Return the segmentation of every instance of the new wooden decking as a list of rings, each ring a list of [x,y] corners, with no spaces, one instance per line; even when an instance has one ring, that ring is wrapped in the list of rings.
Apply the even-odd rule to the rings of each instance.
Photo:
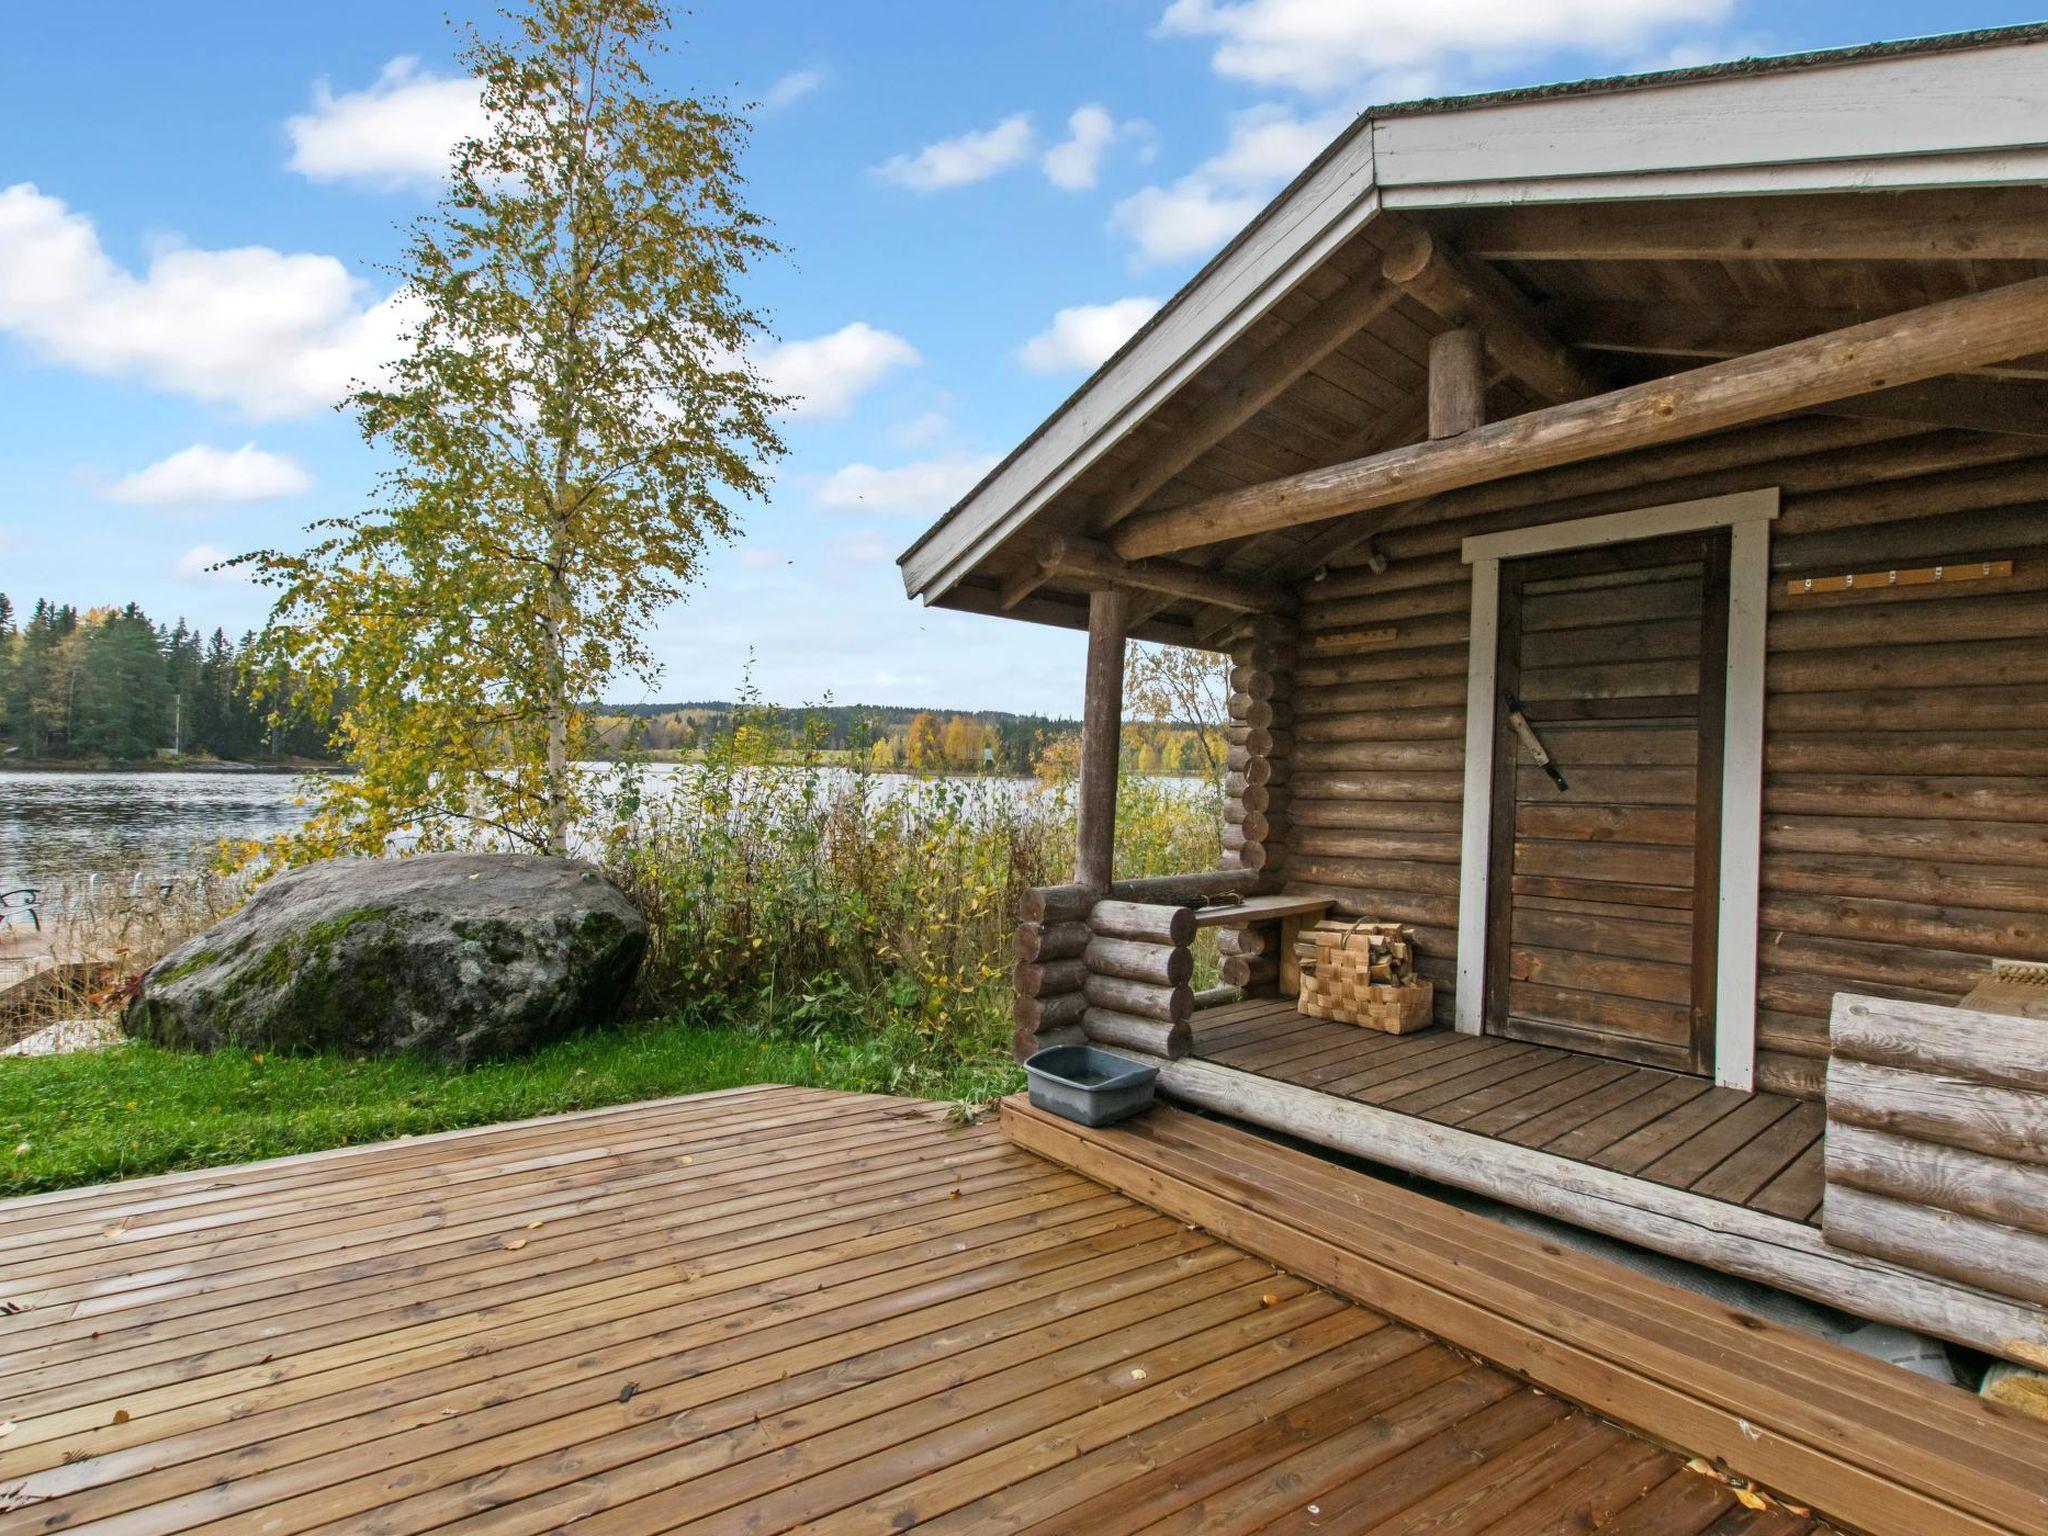
[[[771,1532],[775,1531],[1306,1532],[1791,1536],[1817,1527],[1787,1510],[1751,1511],[1672,1452],[1012,1144],[995,1125],[953,1126],[936,1105],[764,1087],[10,1202],[0,1219],[0,1532]]]
[[[1300,1015],[1290,999],[1262,999],[1196,1014],[1193,1052],[1202,1059],[1542,1151],[1799,1222],[1816,1224],[1823,1193],[1823,1106],[1780,1094],[1720,1089],[1706,1079],[1493,1036],[1460,1034],[1444,1028],[1394,1037]]]

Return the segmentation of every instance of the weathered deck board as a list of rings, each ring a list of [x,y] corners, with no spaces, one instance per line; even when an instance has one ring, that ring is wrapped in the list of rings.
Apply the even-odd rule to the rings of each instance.
[[[1673,1455],[1386,1318],[1010,1144],[996,1126],[955,1127],[936,1105],[765,1087],[46,1196],[0,1205],[0,1297],[21,1309],[0,1319],[0,1532],[469,1532],[1011,1530],[1058,1532],[1325,1530],[1545,1531],[1668,1504],[1732,1532],[1779,1530]]]
[[[1816,1106],[1783,1095],[1722,1090],[1699,1078],[1496,1037],[1459,1035],[1443,1028],[1393,1037],[1329,1021],[1305,1019],[1285,999],[1237,1006],[1226,1021],[1196,1015],[1194,1053],[1203,1059],[1471,1131],[1815,1225],[1822,1193],[1821,1118]]]

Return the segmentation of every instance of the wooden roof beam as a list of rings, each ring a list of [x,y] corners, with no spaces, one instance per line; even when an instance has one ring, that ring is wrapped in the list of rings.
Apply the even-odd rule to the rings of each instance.
[[[1533,310],[1496,272],[1464,259],[1420,225],[1402,225],[1383,252],[1382,275],[1453,325],[1476,328],[1498,365],[1551,403],[1561,403],[1601,392],[1605,382],[1544,329]]]
[[[1689,438],[1953,372],[2048,346],[2048,278],[2033,278],[1563,405],[1551,406],[1462,434],[1286,477],[1132,518],[1109,541],[1119,556],[1134,560],[1407,502],[1455,489]]]
[[[1063,577],[1158,594],[1173,599],[1187,599],[1243,612],[1285,612],[1294,605],[1288,590],[1169,560],[1125,561],[1100,542],[1067,534],[1049,539],[1040,552],[1039,565],[1048,577]]]
[[[1121,521],[1164,485],[1265,408],[1302,377],[1401,299],[1403,290],[1385,283],[1353,280],[1326,299],[1304,319],[1254,357],[1231,381],[1196,407],[1186,421],[1171,430],[1134,465],[1123,471],[1090,510],[1090,526],[1104,529]]]

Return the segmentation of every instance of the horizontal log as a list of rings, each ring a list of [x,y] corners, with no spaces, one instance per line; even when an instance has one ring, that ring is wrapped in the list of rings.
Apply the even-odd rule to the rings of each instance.
[[[1959,1214],[1831,1184],[1823,1204],[1823,1232],[1829,1244],[1969,1285],[1991,1294],[2048,1305],[2048,1237]]]
[[[1285,611],[1294,606],[1293,592],[1280,586],[1243,580],[1176,561],[1154,559],[1124,560],[1099,542],[1076,535],[1056,535],[1042,546],[1037,559],[1041,570],[1049,577],[1100,583],[1240,610]]]
[[[1229,688],[1232,695],[1240,694],[1257,699],[1269,699],[1274,696],[1279,680],[1273,671],[1242,665],[1235,665],[1230,668],[1228,679]]]
[[[1827,1130],[1825,1159],[1828,1187],[1845,1186],[1915,1205],[1935,1207],[2048,1237],[2048,1168],[1990,1157],[1962,1149],[1906,1138],[1839,1122]]]
[[[1297,826],[1292,844],[1299,855],[1388,860],[1416,860],[1429,863],[1456,865],[1461,860],[1462,844],[1455,832],[1431,833],[1406,833],[1395,831]]]
[[[2025,913],[2035,921],[2048,912],[2048,881],[2040,867],[1933,862],[1928,855],[1903,848],[1897,856],[1849,857],[1780,852],[1766,846],[1760,881],[1766,893],[1794,892],[1843,898],[1862,898],[1910,903],[1933,919],[1939,919],[1943,908],[1964,909],[1955,914],[1967,918],[1971,909]]]
[[[1198,1013],[1208,1009],[1233,1005],[1245,999],[1241,988],[1225,984],[1197,990],[1194,994],[1194,1009]]]
[[[1463,709],[1440,708],[1436,709],[1363,711],[1346,714],[1304,715],[1295,732],[1300,743],[1364,740],[1369,741],[1463,741],[1465,732],[1465,714]]]
[[[1185,984],[1158,984],[1090,973],[1081,989],[1090,1006],[1174,1022],[1184,1021],[1192,1011],[1192,990]]]
[[[1192,1031],[1186,1019],[1167,1021],[1102,1007],[1090,1007],[1084,1016],[1082,1026],[1088,1039],[1094,1043],[1172,1060],[1186,1056],[1192,1048]]]
[[[1988,1156],[2048,1166],[2048,1095],[1949,1080],[1924,1073],[1868,1064],[1836,1055],[1829,1061],[1827,1093],[1830,1119],[1907,1138],[1958,1147]]]
[[[1040,924],[1084,919],[1096,896],[1084,886],[1076,883],[1055,886],[1031,888],[1026,891],[1020,903],[1020,916],[1023,920]]]
[[[1224,982],[1242,989],[1250,990],[1270,987],[1276,983],[1278,975],[1278,961],[1276,957],[1254,957],[1232,956],[1221,960],[1219,971]]]
[[[1711,433],[1834,400],[1958,371],[2048,347],[2048,279],[2036,277],[1562,405],[1553,406],[1458,435],[1244,488],[1183,506],[1135,516],[1119,527],[1112,542],[1119,556],[1136,559],[1414,501],[1475,484]]]
[[[1088,944],[1084,957],[1092,977],[1116,978],[1169,988],[1183,985],[1192,978],[1193,958],[1189,949],[1179,945],[1161,945],[1138,940],[1097,937]]]
[[[1020,992],[1016,995],[1013,1005],[1013,1022],[1019,1030],[1041,1031],[1077,1024],[1087,1004],[1079,989],[1066,993],[1036,998]]]
[[[1897,1070],[1943,1075],[1991,1086],[2048,1095],[2048,1033],[2035,1021],[1957,1007],[1933,1006],[1844,993],[1836,999],[1830,1022],[1831,1049],[1840,1059]]]
[[[1269,938],[1268,929],[1270,925],[1248,924],[1243,926],[1220,929],[1217,934],[1217,945],[1219,956],[1253,958],[1264,954],[1274,946],[1275,940]]]
[[[1083,922],[1069,921],[1047,924],[1021,923],[1014,932],[1012,949],[1015,957],[1020,962],[1063,960],[1079,955],[1085,947],[1090,937],[1089,925]]]
[[[1462,741],[1436,741],[1408,742],[1377,740],[1358,740],[1338,742],[1303,742],[1293,760],[1301,774],[1335,770],[1356,770],[1390,772],[1454,770],[1462,767],[1464,747]]]
[[[1371,800],[1311,798],[1298,790],[1290,807],[1290,815],[1297,830],[1308,827],[1344,828],[1423,832],[1458,832],[1462,819],[1461,805],[1431,801],[1409,802],[1386,799]]]
[[[1930,1280],[1923,1274],[1836,1250],[1802,1224],[1572,1160],[1194,1058],[1162,1069],[1160,1091],[1177,1100],[1436,1181],[1499,1199],[1660,1252],[1776,1287],[1869,1317],[2016,1358],[2048,1362],[2048,1320],[2034,1306],[2020,1306]]]
[[[1975,822],[2048,822],[2048,777],[1909,776],[1875,775],[1775,775],[1764,778],[1762,806],[1768,815],[1865,816],[1892,818],[1950,818]]]
[[[1987,958],[1999,957],[2048,960],[2048,919],[2037,913],[2011,913],[1985,909],[1932,907],[1924,903],[1861,897],[1791,894],[1776,890],[1764,898],[1758,918],[1764,930],[1914,947],[1929,947]]]
[[[1974,686],[1931,687],[1789,695],[1767,699],[1765,719],[1767,738],[1783,732],[1921,732],[2015,728],[2048,731],[2048,685],[2001,686],[1987,683]],[[1306,722],[1299,733],[1307,739]]]
[[[1192,942],[1196,930],[1195,913],[1190,907],[1178,904],[1145,903],[1113,899],[1098,903],[1090,915],[1087,926],[1095,935],[1118,939],[1142,941],[1149,945],[1184,946]]]
[[[1017,990],[1024,995],[1041,998],[1074,991],[1082,986],[1088,974],[1084,961],[1077,957],[1058,961],[1024,963],[1016,967],[1015,978]]]
[[[1241,871],[1212,870],[1188,874],[1134,878],[1115,882],[1108,893],[1112,899],[1131,902],[1169,904],[1195,901],[1203,897],[1249,893],[1257,882]]]
[[[1233,790],[1226,782],[1226,793],[1229,806],[1239,812],[1263,812],[1273,808],[1275,791],[1269,782],[1250,783],[1245,775],[1231,775],[1239,784]],[[1242,814],[1233,816],[1226,812],[1226,819],[1242,820]]]

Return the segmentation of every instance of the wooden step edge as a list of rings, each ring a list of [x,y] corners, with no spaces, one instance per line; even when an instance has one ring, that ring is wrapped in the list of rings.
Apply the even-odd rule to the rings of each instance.
[[[1521,1320],[1353,1252],[1326,1237],[1182,1179],[1138,1138],[1109,1129],[1086,1130],[1036,1110],[1020,1097],[1003,1101],[1002,1124],[1015,1143],[1397,1320],[1466,1350],[1538,1386],[1690,1455],[1703,1455],[1789,1499],[1863,1530],[1927,1536],[2048,1536],[2048,1493],[2033,1492],[2034,1509],[2017,1508],[1987,1489],[2005,1509],[1998,1513],[1960,1508],[1927,1490],[1840,1460],[1795,1437],[1697,1400],[1679,1385],[1655,1379]]]

